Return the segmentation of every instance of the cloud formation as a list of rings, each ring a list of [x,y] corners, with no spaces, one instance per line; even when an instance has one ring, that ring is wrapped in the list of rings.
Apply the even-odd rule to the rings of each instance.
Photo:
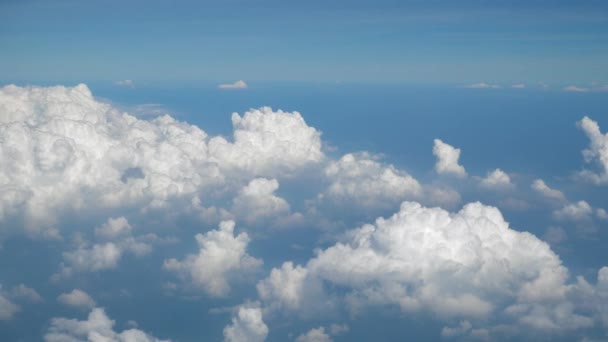
[[[461,150],[441,141],[440,139],[434,139],[433,153],[437,160],[435,166],[435,171],[439,174],[447,174],[454,175],[458,177],[466,177],[467,174],[464,167],[458,163],[459,161]]]
[[[219,229],[210,231],[204,234],[197,234],[195,237],[200,249],[198,254],[191,254],[181,261],[173,258],[165,260],[163,267],[167,270],[176,273],[181,277],[192,282],[211,296],[217,297],[226,296],[230,291],[229,281],[240,275],[255,271],[264,262],[247,254],[247,246],[250,240],[248,234],[244,232],[234,235],[234,221],[221,221]]]
[[[267,326],[262,319],[262,311],[259,307],[253,306],[240,306],[236,314],[232,319],[232,323],[224,328],[224,342],[260,342],[265,341],[269,331]]]
[[[597,122],[585,116],[582,120],[578,122],[579,127],[585,132],[590,141],[589,147],[582,152],[586,163],[594,163],[599,167],[599,171],[595,172],[588,170],[584,170],[579,173],[581,177],[594,183],[600,185],[608,184],[608,133],[606,134],[602,133]]]
[[[560,191],[549,187],[542,179],[535,179],[531,186],[533,190],[547,198],[562,202],[566,201],[565,195]]]
[[[127,342],[169,342],[169,340],[161,340],[137,329],[129,329],[121,332],[117,332],[113,329],[115,322],[108,317],[103,308],[94,308],[89,314],[87,320],[80,321],[75,319],[59,318],[53,318],[47,332],[44,336],[45,342],[88,341]]]
[[[81,309],[90,309],[94,308],[96,304],[94,300],[85,292],[79,289],[75,289],[68,293],[63,293],[59,295],[57,299],[60,303],[65,305]]]
[[[223,84],[218,85],[218,88],[221,89],[244,89],[248,88],[248,86],[246,82],[242,80],[238,80],[233,83]]]
[[[499,85],[494,84],[490,84],[483,82],[479,83],[478,83],[465,86],[465,88],[478,89],[497,89],[502,87]]]
[[[480,186],[491,189],[502,189],[510,187],[512,185],[510,176],[506,173],[500,169],[495,169],[494,171],[488,172],[487,176],[480,181]]]

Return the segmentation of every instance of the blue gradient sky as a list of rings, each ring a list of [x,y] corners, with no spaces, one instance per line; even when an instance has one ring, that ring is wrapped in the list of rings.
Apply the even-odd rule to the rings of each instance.
[[[0,72],[5,80],[20,82],[58,82],[132,79],[138,81],[196,80],[227,81],[242,79],[249,81],[267,80],[337,82],[468,83],[482,82],[511,83],[587,84],[608,81],[608,3],[601,1],[511,1],[504,3],[489,1],[440,2],[436,1],[356,1],[342,2],[310,1],[294,3],[281,1],[178,1],[9,1],[0,3]]]

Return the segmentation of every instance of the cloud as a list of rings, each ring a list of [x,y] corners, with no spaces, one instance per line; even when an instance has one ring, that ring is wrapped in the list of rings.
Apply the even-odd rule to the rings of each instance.
[[[519,84],[514,84],[510,87],[512,88],[517,89],[522,89],[526,88],[526,85],[521,83]]]
[[[461,150],[450,145],[445,143],[439,139],[435,139],[434,142],[433,153],[437,159],[435,166],[435,171],[439,174],[449,174],[454,175],[460,177],[466,177],[466,173],[465,168],[458,163],[459,161]]]
[[[605,209],[601,208],[597,208],[595,212],[596,215],[599,219],[604,220],[608,220],[608,213]]]
[[[325,327],[320,327],[318,328],[314,328],[310,330],[305,334],[299,335],[295,340],[295,342],[332,342],[333,340],[325,331]]]
[[[161,340],[137,329],[129,329],[119,333],[113,330],[115,322],[108,317],[103,308],[94,308],[89,314],[87,320],[80,321],[75,319],[59,318],[53,318],[44,338],[45,342],[88,341],[127,342],[135,341],[142,342],[166,342],[169,340]]]
[[[585,116],[582,120],[578,122],[578,126],[585,132],[590,141],[589,147],[583,151],[583,157],[587,163],[594,163],[599,166],[599,172],[595,172],[588,170],[582,170],[579,174],[582,178],[599,185],[603,185],[608,183],[608,134],[603,134],[597,122]]]
[[[290,211],[290,207],[286,200],[273,194],[279,187],[279,182],[275,179],[257,178],[250,181],[249,184],[242,188],[237,196],[233,200],[232,212],[242,219],[246,222],[251,223],[264,219],[270,218],[274,218],[286,215]]]
[[[512,184],[509,175],[500,169],[495,169],[495,170],[487,174],[486,178],[481,179],[480,184],[483,187],[491,189],[502,189],[510,187]]]
[[[232,319],[232,323],[224,328],[224,341],[229,342],[261,342],[265,340],[268,334],[268,328],[262,318],[262,311],[259,307],[255,307],[240,306],[236,315]]]
[[[543,236],[543,239],[552,244],[558,244],[566,240],[567,238],[567,234],[565,230],[563,228],[559,227],[548,227]]]
[[[133,80],[127,79],[125,80],[123,80],[115,82],[116,85],[132,88],[135,88],[135,83]]]
[[[579,92],[577,93],[586,92],[599,92],[608,91],[608,86],[595,85],[591,87],[580,87],[572,85],[570,86],[565,87],[561,90],[568,92]]]
[[[593,325],[593,319],[576,312],[569,298],[568,271],[548,245],[531,234],[510,229],[498,209],[477,203],[468,204],[458,213],[450,213],[438,208],[426,208],[414,202],[404,202],[399,212],[387,219],[380,218],[373,224],[367,224],[347,233],[345,240],[319,252],[304,266],[293,266],[290,262],[271,271],[271,275],[258,283],[258,292],[263,303],[271,310],[300,310],[304,304],[325,311],[328,300],[343,304],[353,312],[359,312],[370,306],[394,305],[409,313],[433,312],[442,320],[462,319],[472,322],[483,322],[492,316],[491,321],[510,325],[523,334],[530,328],[547,332],[575,330]],[[324,293],[310,292],[310,284],[317,284]]]
[[[120,217],[116,218],[109,218],[107,222],[100,227],[95,229],[95,235],[103,238],[110,239],[116,238],[122,235],[127,235],[131,233],[132,228],[125,217]]]
[[[94,308],[96,304],[94,300],[85,292],[79,289],[75,289],[70,292],[59,295],[57,299],[59,303],[81,309],[90,309]]]
[[[41,302],[45,301],[43,299],[37,291],[32,288],[28,287],[23,284],[19,284],[19,285],[13,288],[12,293],[13,296],[19,298],[24,298],[32,302]]]
[[[20,306],[12,302],[5,294],[0,291],[0,321],[3,320],[8,320],[12,318],[15,314],[21,310]]]
[[[575,203],[571,203],[567,204],[562,208],[553,212],[552,215],[554,219],[566,221],[589,221],[593,212],[593,208],[585,201],[579,201]]]
[[[221,221],[218,230],[213,230],[203,234],[199,234],[195,236],[200,249],[198,254],[191,254],[181,261],[172,258],[165,260],[163,268],[169,271],[175,272],[181,277],[192,281],[194,285],[201,288],[211,296],[218,297],[226,296],[230,291],[229,280],[236,277],[256,270],[264,262],[248,255],[246,249],[250,240],[247,233],[243,232],[235,236],[234,231],[235,221]]]
[[[366,153],[346,154],[337,161],[331,161],[324,171],[325,176],[332,182],[322,196],[335,202],[347,205],[356,205],[366,207],[384,207],[395,204],[401,201],[407,196],[418,196],[421,192],[422,188],[418,181],[405,172],[398,170],[391,165],[386,165],[376,161],[374,157]]]
[[[247,112],[241,117],[234,112],[232,119],[234,128],[233,143],[222,137],[210,137],[198,127],[180,122],[167,115],[148,120],[141,120],[94,98],[85,84],[74,87],[19,87],[11,85],[0,88],[0,140],[6,142],[0,150],[0,221],[23,219],[25,224],[12,226],[24,227],[28,235],[61,237],[56,227],[62,216],[72,211],[101,210],[116,210],[134,207],[141,209],[166,209],[177,198],[196,198],[200,193],[207,194],[215,193],[253,175],[260,177],[290,176],[306,167],[319,164],[324,158],[319,131],[307,125],[299,113],[275,112],[267,107]]]
[[[542,179],[535,179],[531,186],[533,190],[547,198],[562,202],[566,201],[565,195],[561,191],[554,189],[550,188]]]
[[[478,89],[497,89],[502,87],[499,85],[495,85],[482,82],[480,83],[478,83],[465,86],[465,88]]]
[[[218,85],[218,88],[221,89],[247,89],[248,87],[247,83],[246,82],[242,80],[235,81],[237,82],[226,84],[222,84]]]

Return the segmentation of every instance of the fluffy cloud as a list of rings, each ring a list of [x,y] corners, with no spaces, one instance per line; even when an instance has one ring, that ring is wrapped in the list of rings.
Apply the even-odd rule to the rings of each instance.
[[[320,162],[324,157],[321,148],[320,132],[307,125],[299,112],[288,113],[280,110],[275,112],[269,107],[248,111],[242,117],[235,113],[231,116],[234,129],[234,142],[230,143],[222,137],[212,138],[209,142],[209,152],[212,157],[225,167],[259,175],[284,175],[304,166]]]
[[[579,202],[566,204],[563,208],[557,210],[552,213],[553,218],[560,220],[581,221],[590,220],[593,212],[593,208],[585,201],[577,201]]]
[[[608,184],[608,134],[603,134],[600,130],[598,123],[585,116],[582,120],[578,122],[579,127],[585,132],[590,141],[589,147],[583,151],[584,160],[588,163],[596,163],[599,167],[599,172],[595,172],[588,170],[581,171],[580,176],[597,184]]]
[[[495,169],[494,171],[488,172],[487,176],[480,181],[480,186],[491,189],[503,189],[508,187],[512,185],[510,176],[506,173],[500,169]]]
[[[200,249],[199,253],[188,255],[184,260],[170,259],[164,261],[164,268],[169,271],[175,272],[183,278],[191,280],[195,285],[202,288],[211,296],[226,296],[230,290],[229,279],[255,270],[262,265],[262,261],[248,255],[246,250],[249,240],[247,233],[243,232],[235,236],[234,231],[235,221],[221,221],[218,230],[212,230],[204,234],[197,234],[195,237]]]
[[[262,316],[262,310],[258,307],[254,307],[240,306],[237,313],[232,319],[232,323],[224,328],[224,340],[227,342],[261,342],[265,340],[268,334],[268,328],[264,322]]]
[[[314,328],[309,331],[305,334],[300,335],[296,338],[295,342],[330,342],[334,340],[325,332],[325,328],[324,327],[320,327],[318,328]]]
[[[418,181],[408,174],[395,168],[391,165],[383,165],[372,156],[366,153],[346,154],[337,161],[331,161],[325,170],[326,177],[332,181],[324,195],[336,202],[346,204],[355,204],[367,207],[373,207],[384,206],[397,203],[406,197],[419,195],[421,191],[421,186]]]
[[[537,179],[532,183],[531,187],[533,190],[547,198],[562,202],[564,202],[566,199],[564,195],[561,191],[554,189],[550,188],[542,179]]]
[[[115,238],[124,235],[130,234],[132,228],[125,217],[119,217],[117,218],[109,218],[107,222],[100,227],[95,229],[95,234],[100,237],[108,239]]]
[[[68,342],[87,341],[128,342],[136,341],[141,342],[156,342],[169,341],[158,339],[138,329],[131,329],[123,331],[119,333],[113,330],[115,322],[108,317],[103,308],[94,308],[90,313],[87,320],[80,321],[75,319],[57,318],[53,318],[49,328],[44,337],[45,342]]]
[[[26,230],[31,234],[58,235],[53,229],[60,215],[68,210],[111,209],[133,206],[154,208],[166,206],[175,197],[195,197],[202,191],[225,186],[227,177],[267,176],[288,175],[300,168],[320,162],[324,157],[321,148],[320,132],[306,125],[299,113],[275,112],[266,107],[248,112],[241,116],[233,113],[234,141],[230,142],[222,137],[209,138],[205,132],[195,126],[179,122],[167,115],[148,120],[141,120],[95,99],[87,87],[81,84],[75,87],[28,87],[6,86],[0,89],[0,165],[0,221],[16,216],[24,217]]]
[[[11,301],[6,295],[0,291],[0,320],[7,320],[12,318],[16,313],[20,311],[20,307],[16,304]]]
[[[433,153],[437,159],[435,166],[435,171],[439,174],[449,174],[454,175],[460,177],[466,177],[466,172],[463,166],[459,165],[459,161],[461,150],[450,145],[445,143],[439,139],[435,139],[434,142]]]
[[[59,302],[67,306],[70,306],[82,309],[92,309],[96,304],[94,300],[85,292],[79,289],[75,289],[70,292],[61,294],[57,299]]]
[[[40,302],[44,301],[43,299],[37,291],[32,288],[28,287],[23,284],[19,284],[19,285],[13,288],[12,293],[13,296],[19,298],[24,298],[32,302]]]
[[[484,320],[488,317],[500,317],[518,326],[525,326],[546,331],[555,331],[581,328],[592,325],[591,318],[579,315],[568,300],[567,270],[548,245],[531,234],[510,229],[498,209],[477,203],[467,204],[459,213],[450,213],[438,208],[426,208],[414,202],[403,202],[400,211],[388,219],[380,218],[373,224],[367,224],[348,233],[345,240],[321,251],[303,267],[286,263],[279,269],[273,269],[269,277],[258,283],[258,294],[269,309],[299,309],[303,302],[312,307],[315,303],[325,310],[327,299],[314,291],[310,294],[310,284],[314,284],[334,301],[341,302],[356,313],[370,305],[395,305],[407,312],[432,312],[444,319]],[[336,293],[326,293],[333,288],[343,289]]]
[[[221,89],[244,89],[248,88],[248,86],[246,82],[242,80],[239,80],[233,83],[223,84],[218,85],[218,88]]]
[[[267,218],[271,218],[281,216],[287,214],[290,210],[290,206],[284,199],[277,196],[273,193],[279,188],[279,184],[276,179],[256,178],[243,188],[233,200],[232,212],[240,218],[249,223],[255,222]]]

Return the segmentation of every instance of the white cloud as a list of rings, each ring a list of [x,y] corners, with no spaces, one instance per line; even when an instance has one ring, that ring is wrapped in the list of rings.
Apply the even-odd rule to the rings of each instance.
[[[576,329],[591,325],[592,319],[576,313],[568,299],[567,270],[548,245],[531,234],[510,229],[498,209],[477,203],[468,204],[459,213],[450,213],[438,208],[425,208],[414,202],[403,202],[400,211],[388,219],[380,218],[373,224],[367,224],[348,233],[345,240],[321,251],[303,267],[285,263],[281,269],[273,269],[270,276],[258,283],[258,294],[270,310],[299,310],[304,303],[310,307],[317,305],[325,312],[328,298],[337,303],[342,302],[355,313],[369,306],[394,305],[407,312],[432,312],[442,319],[462,319],[481,322],[490,317],[506,320],[518,326],[527,326],[535,329],[562,330]],[[327,284],[324,295],[309,291],[309,284]],[[339,292],[328,293],[333,288],[338,288]],[[513,316],[516,307],[520,316]],[[539,321],[530,320],[536,314]],[[540,319],[551,324],[542,325]],[[560,314],[554,314],[552,310],[558,310]],[[481,330],[477,334],[483,335],[485,331]]]
[[[537,179],[532,183],[531,188],[545,197],[562,202],[566,201],[565,195],[561,191],[554,189],[550,188],[542,179]]]
[[[229,279],[254,271],[262,265],[262,261],[248,255],[246,249],[250,240],[247,233],[243,232],[235,236],[234,231],[235,221],[222,221],[218,230],[212,230],[204,234],[199,234],[195,236],[200,249],[199,254],[190,254],[184,260],[170,259],[165,260],[163,267],[167,270],[175,272],[181,277],[189,280],[212,296],[226,296],[230,291]]]
[[[601,208],[597,208],[595,211],[596,216],[600,219],[603,220],[608,220],[608,213],[605,209]]]
[[[290,212],[290,207],[286,200],[275,195],[274,193],[279,187],[279,182],[275,179],[257,178],[250,181],[249,184],[242,188],[237,196],[233,200],[232,212],[240,218],[249,223],[255,222],[263,219],[280,217]]]
[[[69,306],[75,307],[81,309],[92,309],[96,304],[94,300],[85,292],[79,289],[75,289],[68,293],[64,293],[58,296],[57,300],[62,304]]]
[[[566,204],[563,208],[557,210],[552,213],[553,218],[558,220],[581,221],[587,221],[591,219],[591,215],[593,212],[593,208],[585,201],[577,201],[579,202]]]
[[[63,253],[63,258],[70,270],[83,271],[88,271],[92,272],[115,268],[122,255],[122,250],[115,243],[109,242],[102,244],[96,244],[89,248],[78,248],[77,250]]]
[[[116,85],[123,86],[131,88],[135,88],[135,83],[133,80],[127,79],[125,80],[123,80],[115,82]]]
[[[589,87],[581,87],[572,85],[563,88],[563,91],[570,92],[579,92],[577,93],[586,92],[601,92],[608,91],[608,86],[604,86],[597,84],[596,84]]]
[[[258,307],[254,307],[240,306],[237,313],[232,319],[232,323],[224,328],[224,341],[229,342],[261,342],[265,340],[268,334],[268,328],[264,322],[262,316],[262,310]]]
[[[24,298],[32,302],[40,302],[44,301],[40,294],[32,288],[28,287],[23,284],[19,284],[19,285],[13,288],[12,293],[13,296],[19,298]]]
[[[332,181],[323,197],[328,197],[335,202],[351,205],[355,204],[366,207],[383,207],[401,202],[406,196],[418,196],[421,192],[421,186],[418,181],[408,174],[395,168],[391,165],[383,165],[372,156],[366,153],[346,154],[337,161],[331,161],[324,171],[327,178]]]
[[[580,87],[572,85],[563,88],[563,91],[570,92],[587,92],[590,90],[587,88]]]
[[[608,134],[603,134],[600,130],[598,123],[585,116],[582,120],[578,122],[579,127],[582,129],[590,140],[590,144],[588,148],[583,151],[584,160],[588,163],[594,163],[598,165],[600,169],[598,173],[593,172],[589,170],[580,171],[580,176],[596,184],[601,185],[608,183]]]
[[[103,342],[160,342],[169,340],[161,340],[137,329],[129,329],[119,333],[113,330],[115,322],[108,317],[103,308],[94,308],[90,313],[87,320],[80,321],[75,319],[59,318],[53,318],[47,332],[44,336],[45,342],[75,342],[80,341]]]
[[[493,189],[502,189],[507,188],[512,185],[510,176],[506,173],[500,169],[495,169],[494,171],[488,172],[487,177],[480,180],[480,185],[486,188]]]
[[[325,332],[325,328],[324,327],[320,327],[318,328],[314,328],[310,330],[305,334],[303,334],[299,336],[295,339],[295,342],[330,342],[334,340]]]
[[[101,226],[95,229],[95,234],[100,237],[110,239],[116,238],[122,235],[127,235],[131,233],[132,228],[125,217],[120,217],[116,218],[109,218],[106,223]]]
[[[224,167],[240,170],[241,172],[268,176],[283,175],[294,171],[305,166],[319,163],[324,157],[321,148],[320,132],[306,124],[299,112],[290,113],[279,110],[275,112],[269,107],[247,111],[242,117],[233,112],[232,121],[234,132],[234,142],[232,143],[221,137],[212,138],[209,142],[209,152],[212,158],[217,161]]]
[[[0,321],[3,320],[8,320],[12,318],[15,314],[21,310],[19,306],[11,301],[5,294],[0,291]]]
[[[238,80],[233,83],[223,84],[218,85],[218,88],[221,89],[244,89],[248,88],[248,86],[246,82],[242,80]]]
[[[449,174],[454,175],[460,177],[466,177],[466,172],[463,166],[459,165],[459,161],[461,150],[450,145],[445,143],[439,139],[435,139],[434,142],[433,153],[437,159],[435,166],[435,171],[439,174]]]
[[[497,89],[502,87],[500,85],[490,84],[483,82],[479,83],[478,83],[465,86],[465,88],[480,89]]]

